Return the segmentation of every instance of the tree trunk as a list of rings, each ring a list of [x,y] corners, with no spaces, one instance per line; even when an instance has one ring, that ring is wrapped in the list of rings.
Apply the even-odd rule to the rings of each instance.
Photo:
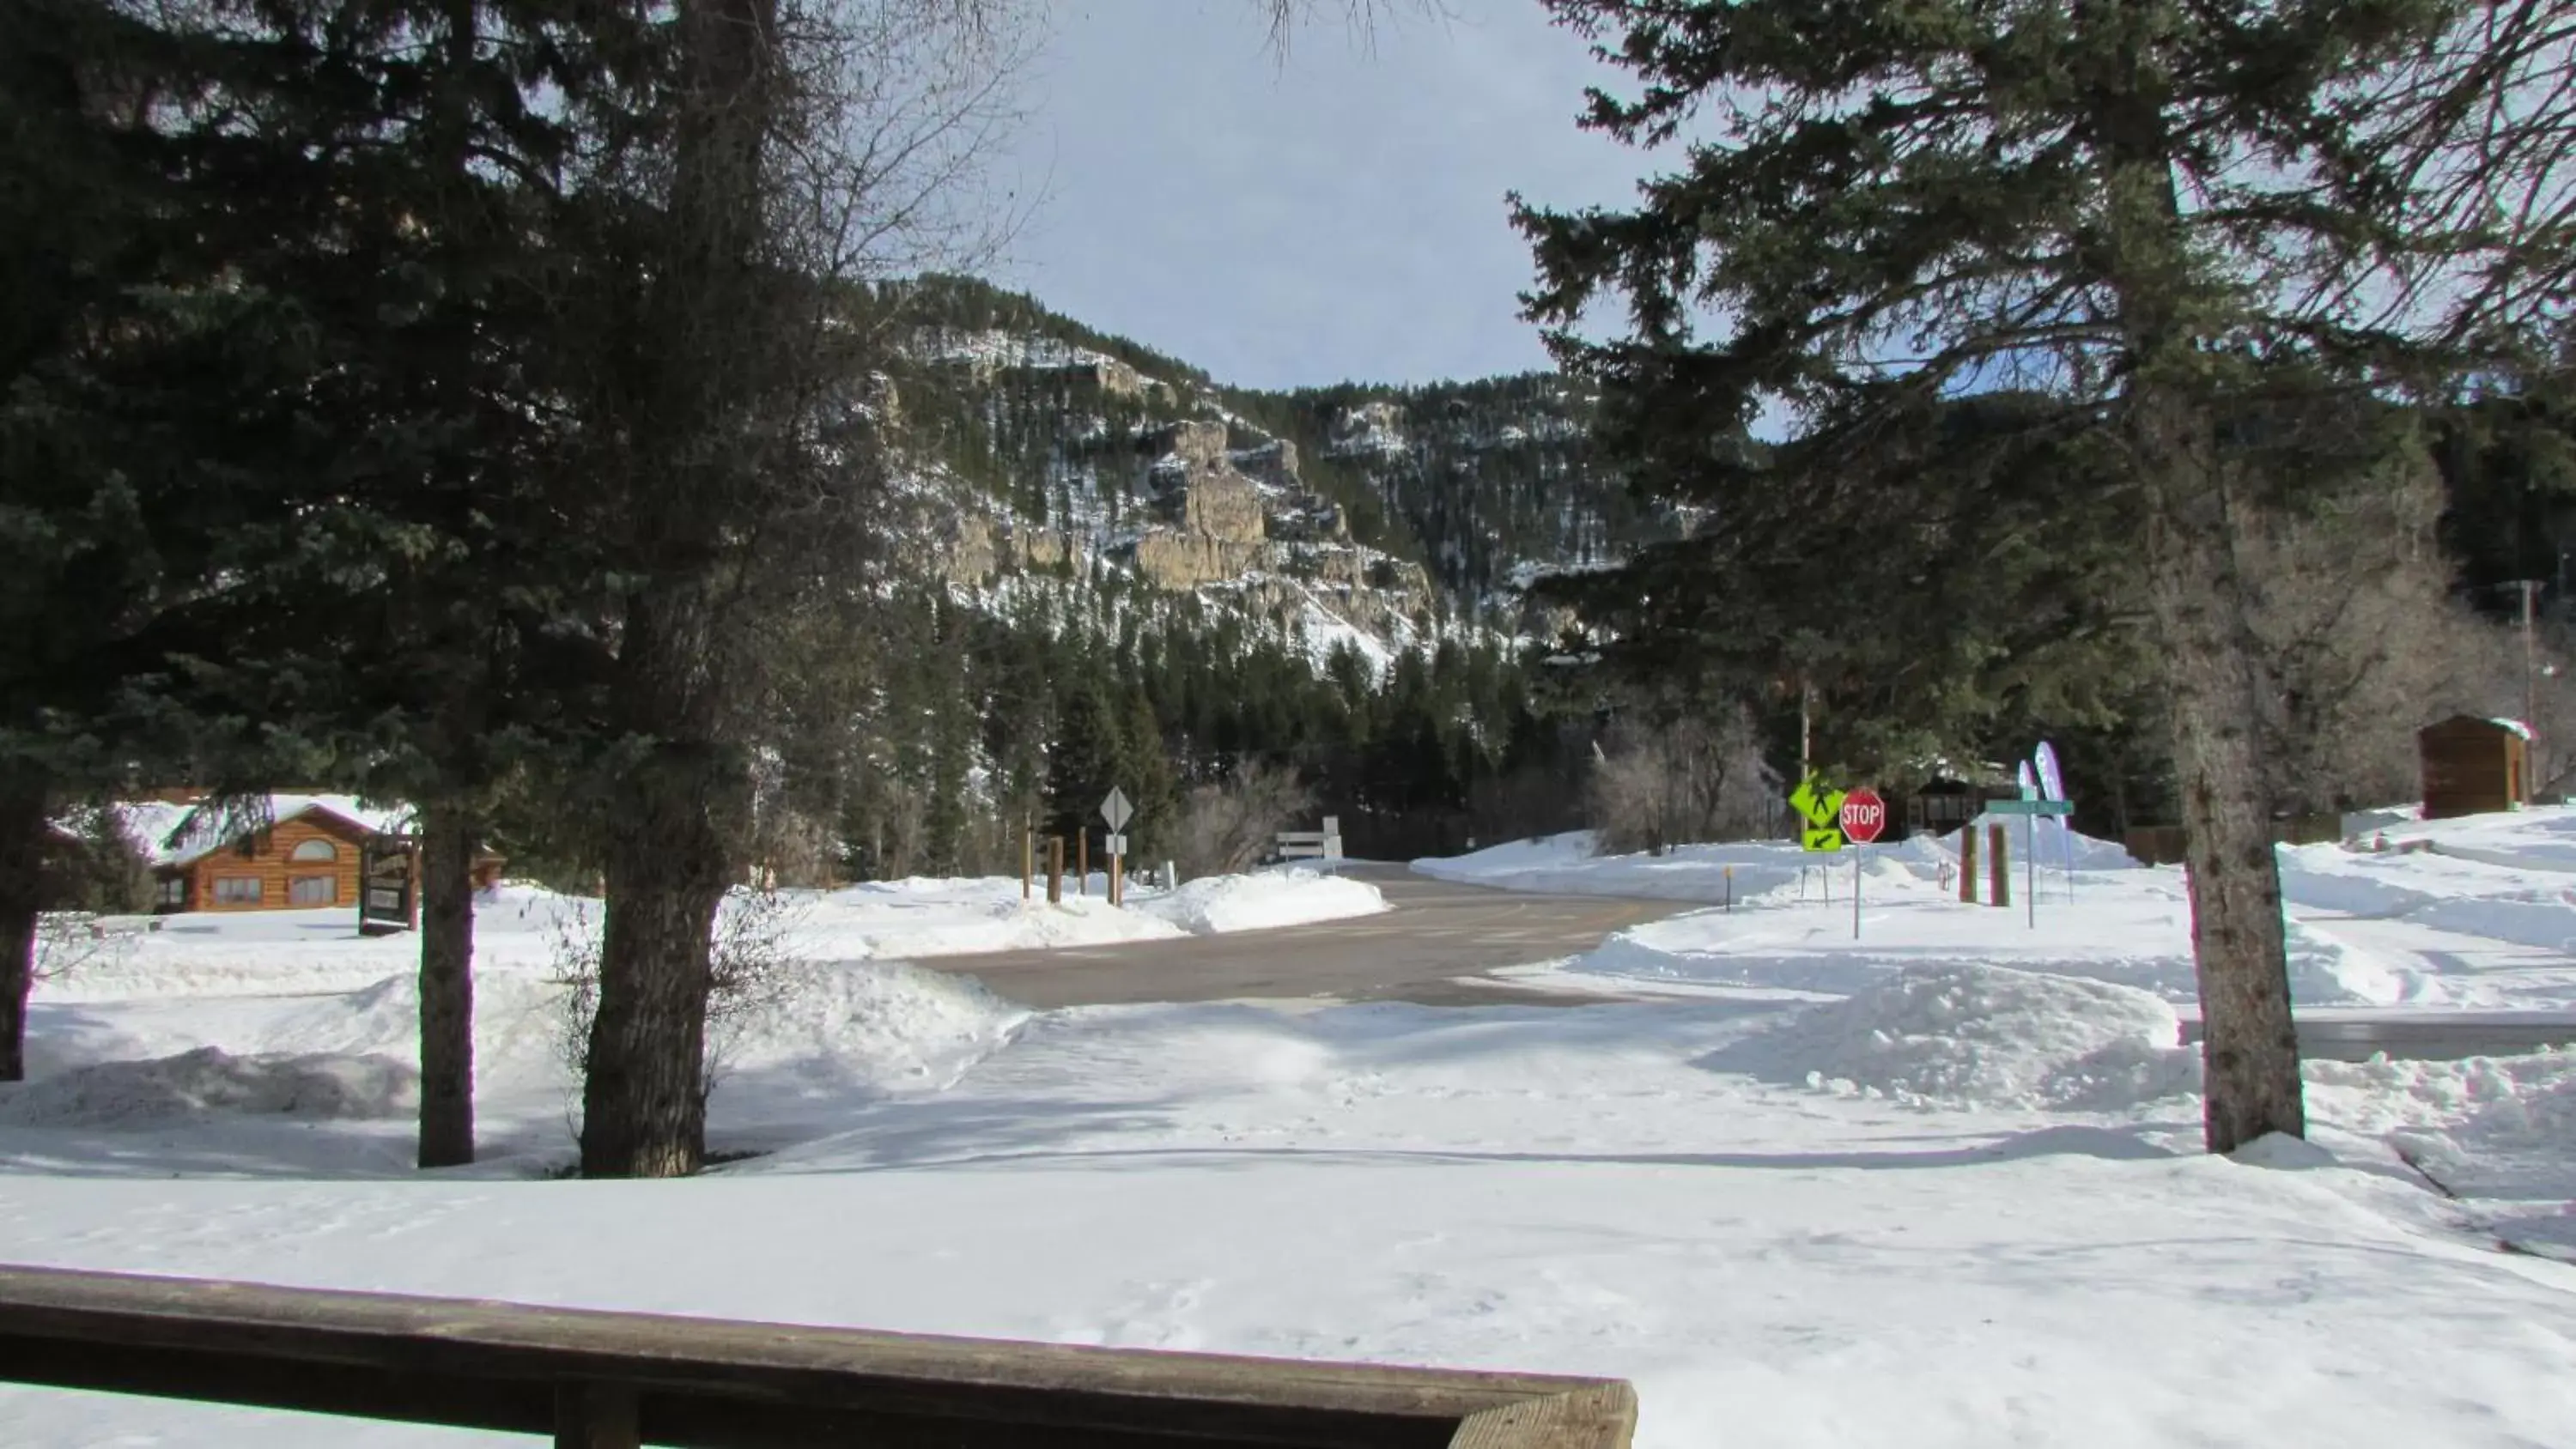
[[[48,836],[47,796],[39,779],[23,775],[0,777],[0,1082],[21,1081],[25,1076],[25,1036],[36,954],[38,917],[42,901],[42,871]]]
[[[2234,550],[2230,482],[2216,458],[2208,420],[2183,402],[2149,394],[2135,401],[2148,505],[2147,552],[2153,605],[2168,663],[2175,766],[2184,823],[2195,956],[2204,1025],[2205,1129],[2208,1149],[2223,1154],[2271,1131],[2304,1136],[2302,1078],[2289,992],[2278,863],[2271,831],[2272,797],[2260,723],[2263,677]]]
[[[765,521],[746,421],[767,404],[763,348],[779,344],[763,318],[764,156],[780,100],[775,0],[681,0],[681,73],[672,92],[673,170],[666,232],[646,311],[656,345],[641,415],[631,419],[650,478],[630,500],[647,582],[629,597],[616,670],[619,722],[647,748],[616,789],[615,828],[605,844],[606,919],[584,1102],[582,1169],[584,1177],[660,1177],[693,1174],[704,1162],[705,1030],[713,923],[746,832],[748,782],[723,727],[729,642],[714,593],[724,554],[709,541]]]
[[[709,751],[671,743],[634,771],[622,792],[625,817],[606,848],[606,909],[597,1012],[591,1034],[581,1142],[584,1177],[666,1177],[693,1174],[704,1161],[704,1035],[714,917],[725,891],[729,856],[713,789],[719,787]]]
[[[473,939],[472,864],[480,830],[473,812],[451,803],[438,803],[424,810],[420,863],[422,901],[419,980],[421,1013],[421,1090],[417,1165],[424,1168],[455,1166],[474,1161],[473,1042]]]
[[[2242,518],[2230,469],[2218,455],[2205,317],[2216,284],[2200,275],[2185,241],[2164,82],[2143,39],[2156,25],[2153,6],[2110,4],[2073,11],[2114,68],[2090,82],[2096,130],[2108,161],[2101,237],[2091,248],[2120,304],[2127,385],[2125,434],[2146,511],[2149,592],[2166,661],[2175,768],[2185,831],[2195,962],[2204,1023],[2205,1137],[2211,1152],[2226,1153],[2271,1131],[2304,1136],[2302,1080],[2290,1004],[2278,865],[2271,830],[2274,783],[2264,737],[2265,670],[2235,549]]]

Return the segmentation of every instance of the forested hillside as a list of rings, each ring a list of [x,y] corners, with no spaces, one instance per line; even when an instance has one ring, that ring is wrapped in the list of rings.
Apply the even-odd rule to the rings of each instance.
[[[863,875],[1012,868],[1026,827],[1069,834],[1113,782],[1143,801],[1138,849],[1186,856],[1193,791],[1207,808],[1256,764],[1295,773],[1297,815],[1340,814],[1355,852],[1400,856],[1623,815],[1620,837],[1635,843],[1768,826],[1761,801],[1806,747],[1819,766],[1903,788],[1937,776],[1993,776],[2047,737],[2069,758],[2087,824],[2104,831],[2175,816],[2133,527],[2097,456],[2032,423],[2047,407],[2007,392],[1951,401],[1820,468],[1741,439],[1730,467],[1635,492],[1597,461],[1593,399],[1562,376],[1538,374],[1403,389],[1344,384],[1281,394],[1226,388],[1192,366],[980,282],[940,276],[881,288],[871,302],[904,340],[888,388],[928,540],[864,748],[872,769],[807,848],[818,868]],[[2544,399],[2523,397],[2427,415],[2416,450],[2316,490],[2253,545],[2276,662],[2278,783],[2289,808],[2321,812],[2410,790],[2412,726],[2445,709],[2521,713],[2520,578],[2540,581],[2538,641],[2555,649],[2570,513],[2565,417]],[[2325,422],[2270,420],[2247,434],[2249,457],[2314,445]],[[2547,725],[2576,727],[2576,703],[2550,673],[2532,693]]]

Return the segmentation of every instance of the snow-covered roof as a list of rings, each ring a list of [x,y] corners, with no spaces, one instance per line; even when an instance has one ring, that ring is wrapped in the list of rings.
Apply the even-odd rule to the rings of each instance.
[[[2525,722],[2516,719],[2497,717],[2488,721],[2528,741],[2535,738],[2533,729]]]
[[[224,813],[192,803],[137,801],[119,803],[118,811],[155,866],[172,867],[187,865],[239,838],[242,829],[227,830]],[[413,812],[409,804],[375,805],[362,803],[355,796],[331,794],[274,794],[268,797],[268,818],[278,824],[315,811],[326,812],[366,831],[388,831],[406,822]]]

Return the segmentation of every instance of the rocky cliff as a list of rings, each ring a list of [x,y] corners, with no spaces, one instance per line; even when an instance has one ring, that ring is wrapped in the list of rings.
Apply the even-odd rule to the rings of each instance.
[[[1544,631],[1545,622],[1523,617],[1514,583],[1539,570],[1599,560],[1669,524],[1632,517],[1614,481],[1595,476],[1584,443],[1588,401],[1561,380],[1547,375],[1403,390],[1347,387],[1278,395],[1223,388],[1196,371],[978,284],[944,279],[932,318],[912,327],[900,376],[871,408],[897,423],[923,498],[934,498],[936,563],[956,588],[993,592],[1031,575],[1076,579],[1105,590],[1232,610],[1321,651],[1344,643],[1378,658],[1449,630]]]

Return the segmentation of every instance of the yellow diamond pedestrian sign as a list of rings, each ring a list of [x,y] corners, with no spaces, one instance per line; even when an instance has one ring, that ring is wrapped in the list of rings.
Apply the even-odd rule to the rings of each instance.
[[[1806,823],[1802,833],[1802,849],[1811,852],[1835,852],[1843,849],[1844,837],[1840,828],[1840,815],[1847,792],[1826,786],[1820,778],[1810,777],[1802,782],[1789,796],[1789,802]]]

